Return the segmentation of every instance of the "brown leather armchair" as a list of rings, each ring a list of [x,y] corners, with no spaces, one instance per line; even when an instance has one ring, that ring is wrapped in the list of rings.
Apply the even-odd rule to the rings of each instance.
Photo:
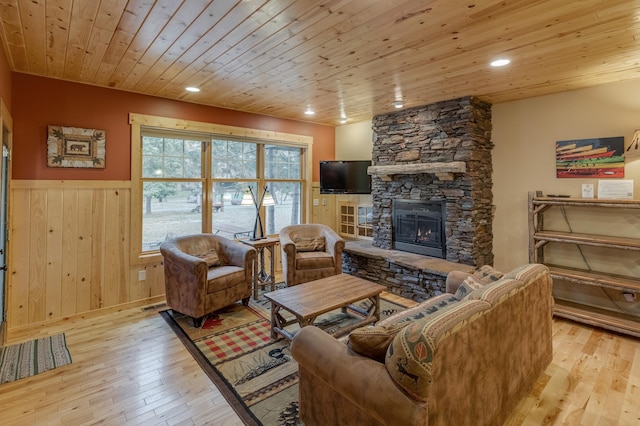
[[[206,315],[241,299],[246,306],[252,293],[253,263],[256,258],[256,250],[242,243],[211,234],[197,234],[179,237],[163,243],[160,247],[164,263],[166,298],[167,304],[170,308],[193,318],[194,327],[199,327]]]
[[[287,286],[291,286],[342,273],[342,254],[345,244],[344,239],[328,226],[319,224],[304,224],[282,227],[279,233],[282,255],[282,265],[284,278]]]

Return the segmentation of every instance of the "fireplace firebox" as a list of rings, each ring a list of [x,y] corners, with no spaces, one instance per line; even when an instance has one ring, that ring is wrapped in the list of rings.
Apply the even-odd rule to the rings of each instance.
[[[446,259],[446,240],[445,227],[446,207],[444,202],[440,201],[408,200],[394,199],[392,209],[393,225],[392,229],[393,249]]]

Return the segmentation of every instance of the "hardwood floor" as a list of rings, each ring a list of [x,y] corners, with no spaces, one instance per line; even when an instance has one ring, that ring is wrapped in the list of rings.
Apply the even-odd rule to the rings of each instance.
[[[0,385],[0,425],[80,425],[91,424],[120,425],[199,425],[204,424],[227,425],[242,425],[241,421],[155,309],[144,311],[140,308],[133,308],[120,312],[91,319],[75,321],[65,330],[68,344],[73,360],[72,364],[26,379]],[[49,330],[52,335],[63,330]]]
[[[182,345],[155,309],[132,308],[121,312],[71,322],[62,328],[44,330],[41,334],[53,334],[65,331],[74,363],[36,376],[0,386],[0,425],[77,425],[92,424],[121,425],[200,425],[204,424],[227,425],[241,424],[240,420]],[[508,421],[509,425],[640,425],[640,340],[603,331],[563,320],[554,320],[554,360],[531,393],[523,400]]]

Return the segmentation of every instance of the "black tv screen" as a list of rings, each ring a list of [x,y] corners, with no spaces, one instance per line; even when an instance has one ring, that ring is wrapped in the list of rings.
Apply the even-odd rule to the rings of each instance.
[[[368,167],[372,165],[370,160],[359,160],[357,161],[320,161],[320,193],[325,194],[371,194],[371,178],[367,171]]]

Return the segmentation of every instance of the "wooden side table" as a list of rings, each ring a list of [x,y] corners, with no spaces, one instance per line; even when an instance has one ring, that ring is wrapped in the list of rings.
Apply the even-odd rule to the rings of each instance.
[[[258,290],[259,286],[263,288],[267,285],[271,285],[271,291],[275,291],[275,246],[280,243],[278,237],[255,240],[244,239],[240,241],[244,244],[248,245],[256,249],[257,253],[257,258],[254,263],[253,286],[253,294],[254,300],[258,300]],[[270,253],[270,269],[268,274],[265,269],[264,252],[265,248]]]

